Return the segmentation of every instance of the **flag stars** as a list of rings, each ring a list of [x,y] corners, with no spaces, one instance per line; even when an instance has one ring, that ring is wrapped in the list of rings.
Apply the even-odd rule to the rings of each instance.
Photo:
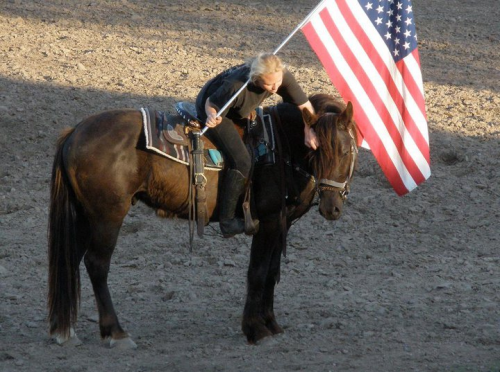
[[[362,4],[363,9],[379,33],[380,36],[389,49],[395,61],[405,58],[417,45],[416,31],[415,30],[411,0],[364,0]]]

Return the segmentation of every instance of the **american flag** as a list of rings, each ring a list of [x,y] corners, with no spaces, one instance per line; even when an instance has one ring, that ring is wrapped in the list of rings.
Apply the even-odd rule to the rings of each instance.
[[[370,148],[386,176],[398,195],[406,194],[431,175],[430,167],[429,144],[423,87],[412,4],[410,0],[324,0],[316,7],[301,29],[322,63],[330,78],[345,101],[352,101],[354,105],[354,118],[358,125],[364,146]]]

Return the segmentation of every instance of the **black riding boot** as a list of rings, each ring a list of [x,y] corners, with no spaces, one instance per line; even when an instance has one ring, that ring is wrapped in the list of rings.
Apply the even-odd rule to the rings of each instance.
[[[229,169],[223,182],[222,193],[220,200],[221,204],[220,211],[220,228],[223,235],[226,238],[245,232],[245,223],[243,219],[239,218],[235,218],[235,212],[239,199],[245,188],[245,183],[246,179],[240,171],[232,169]]]

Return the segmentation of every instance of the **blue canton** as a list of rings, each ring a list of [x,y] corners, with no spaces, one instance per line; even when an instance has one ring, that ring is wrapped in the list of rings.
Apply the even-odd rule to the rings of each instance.
[[[404,58],[414,50],[417,46],[417,39],[416,30],[414,22],[412,5],[410,0],[359,0],[359,2],[386,44],[396,62]]]

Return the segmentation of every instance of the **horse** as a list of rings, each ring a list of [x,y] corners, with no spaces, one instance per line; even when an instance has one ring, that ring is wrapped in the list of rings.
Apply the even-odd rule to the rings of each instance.
[[[81,344],[74,330],[77,318],[80,295],[80,264],[83,260],[92,285],[98,310],[100,335],[112,347],[137,348],[136,344],[120,324],[112,303],[107,281],[111,257],[115,248],[122,223],[132,205],[140,201],[160,212],[188,219],[189,213],[190,175],[188,166],[173,161],[145,149],[141,112],[133,109],[116,109],[102,112],[84,119],[74,127],[64,131],[58,139],[52,168],[48,233],[48,311],[49,333],[59,344]],[[256,214],[260,221],[259,231],[253,236],[247,278],[247,292],[241,326],[249,344],[255,344],[263,338],[284,332],[276,320],[273,306],[275,285],[280,281],[280,260],[286,246],[286,236],[293,222],[305,214],[318,201],[320,214],[329,221],[340,218],[357,159],[357,128],[352,118],[353,108],[350,102],[346,105],[325,94],[317,94],[309,98],[316,112],[302,111],[294,105],[283,103],[265,108],[264,112],[273,114],[277,123],[277,137],[281,146],[275,163],[254,167],[252,192]],[[216,221],[219,179],[223,172],[206,172],[206,209],[211,221]],[[313,126],[320,143],[318,150],[312,150],[304,144],[304,125]],[[202,137],[207,146],[211,144],[207,138]]]

